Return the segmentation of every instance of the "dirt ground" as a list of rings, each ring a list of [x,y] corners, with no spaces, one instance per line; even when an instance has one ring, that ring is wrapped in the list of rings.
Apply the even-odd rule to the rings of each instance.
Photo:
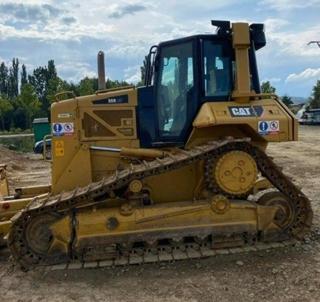
[[[50,169],[50,162],[42,160],[42,155],[30,153],[22,153],[9,150],[0,144],[0,164],[7,164],[8,177],[9,181],[9,185],[11,190],[15,187],[20,187],[38,185],[45,185],[50,183],[51,181],[49,169]]]
[[[311,200],[315,215],[312,236],[303,244],[299,246],[276,250],[234,255],[223,255],[205,259],[161,264],[154,264],[106,269],[93,269],[69,271],[57,271],[48,273],[34,272],[23,273],[8,261],[8,249],[0,250],[0,301],[142,301],[168,301],[172,302],[181,301],[237,301],[241,302],[250,301],[320,301],[320,174],[320,127],[306,127],[301,127],[300,142],[274,144],[269,146],[268,153],[275,158],[276,162],[284,168],[284,172],[292,177],[297,185],[301,187]],[[9,162],[9,174],[12,184],[44,184],[49,181],[48,164],[38,160],[34,155],[22,155],[0,148],[0,162]]]

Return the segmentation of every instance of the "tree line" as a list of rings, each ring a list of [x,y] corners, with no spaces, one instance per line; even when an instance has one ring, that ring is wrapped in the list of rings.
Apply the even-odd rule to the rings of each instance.
[[[47,65],[37,67],[28,74],[26,66],[22,63],[20,71],[19,59],[14,58],[11,63],[6,65],[3,61],[0,65],[0,131],[9,131],[12,129],[19,129],[23,130],[31,128],[33,119],[37,117],[50,117],[50,105],[54,100],[57,93],[64,91],[72,91],[78,96],[92,94],[98,90],[98,79],[85,77],[77,83],[68,82],[62,79],[58,75],[54,60],[49,60]],[[106,82],[106,88],[113,88],[130,85],[123,81],[113,81],[109,79]]]
[[[317,80],[317,81],[312,90],[311,96],[309,97],[308,102],[308,106],[306,106],[310,109],[320,108],[320,80]],[[275,94],[276,92],[276,88],[272,86],[270,82],[266,81],[261,83],[261,89],[262,93],[268,93]],[[289,107],[294,104],[292,100],[292,98],[287,95],[285,95],[281,97],[282,102],[288,106]]]

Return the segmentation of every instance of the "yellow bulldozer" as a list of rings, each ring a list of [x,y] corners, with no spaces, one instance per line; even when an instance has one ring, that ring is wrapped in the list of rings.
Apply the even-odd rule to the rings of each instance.
[[[52,183],[50,187],[20,188],[14,196],[5,196],[0,204],[0,233],[5,237],[14,260],[25,270],[48,265],[77,266],[94,264],[99,266],[201,257],[215,254],[219,250],[254,246],[259,243],[272,244],[294,239],[302,239],[311,228],[312,212],[309,200],[281,171],[265,152],[268,143],[298,140],[298,125],[293,113],[274,95],[261,93],[255,52],[266,45],[264,24],[231,23],[227,21],[211,21],[217,29],[215,34],[196,35],[161,43],[151,48],[148,55],[143,88],[127,87],[105,90],[104,69],[99,65],[99,90],[93,95],[77,97],[71,93],[70,99],[55,101],[51,107],[52,139]],[[3,191],[8,191],[4,176],[2,182]]]

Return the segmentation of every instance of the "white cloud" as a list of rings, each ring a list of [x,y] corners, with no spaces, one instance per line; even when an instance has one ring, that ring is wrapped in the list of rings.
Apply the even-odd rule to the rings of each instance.
[[[288,20],[273,18],[269,18],[264,21],[266,31],[269,33],[270,32],[278,32],[281,28],[285,27],[285,26],[290,24]]]
[[[320,68],[315,69],[311,68],[308,68],[306,69],[300,73],[293,73],[289,75],[286,79],[286,82],[296,82],[310,80],[320,78]]]
[[[147,54],[148,49],[148,45],[147,43],[142,41],[130,44],[128,40],[127,43],[120,41],[116,41],[117,43],[109,49],[108,48],[107,55],[116,58],[126,58],[136,56],[142,57]]]
[[[3,4],[19,4],[34,5],[51,4],[55,2],[51,0],[0,0],[0,3]]]
[[[125,79],[126,82],[135,84],[139,82],[141,79],[141,73],[140,66],[138,65],[134,66],[132,66],[125,69],[124,73]]]
[[[59,75],[66,79],[75,81],[86,75],[95,75],[96,66],[95,57],[98,50],[102,49],[106,52],[108,77],[119,80],[124,79],[131,82],[140,81],[140,66],[150,47],[160,42],[200,33],[213,33],[214,29],[210,22],[211,18],[239,21],[264,22],[266,26],[267,46],[258,52],[260,78],[269,81],[281,89],[288,86],[290,90],[300,86],[290,80],[285,82],[288,74],[296,71],[318,68],[320,49],[316,45],[307,46],[308,41],[320,39],[320,27],[316,14],[319,9],[320,0],[265,0],[259,1],[217,0],[205,0],[197,3],[193,0],[165,0],[161,1],[147,0],[92,0],[88,1],[70,0],[0,0],[0,4],[20,4],[47,9],[53,7],[59,9],[60,13],[55,17],[47,13],[41,20],[30,18],[17,18],[19,11],[12,17],[12,12],[7,8],[11,16],[0,10],[0,57],[9,62],[13,56],[26,57],[26,63],[36,67],[45,64],[50,59],[54,59],[58,66]],[[89,62],[86,66],[78,62]]]
[[[13,26],[3,25],[5,24],[0,24],[0,39],[17,38],[23,38],[38,39],[46,41],[55,40],[65,40],[63,41],[75,40],[79,41],[82,37],[101,38],[108,36],[113,30],[113,25],[107,26],[100,24],[88,26],[84,26],[79,24],[71,25],[67,25],[56,22],[52,22],[45,26],[41,26],[42,28],[40,30],[39,26],[35,25],[30,26],[23,29],[18,29]]]
[[[272,83],[278,83],[282,81],[282,79],[277,77],[274,77],[270,78],[265,78],[260,82],[266,82],[268,81]]]
[[[316,40],[320,35],[320,25],[317,24],[306,28],[302,26],[298,28],[288,21],[280,19],[265,19],[267,42],[268,46],[268,50],[277,56],[282,55],[295,57],[295,59],[303,57],[308,58],[315,58],[319,56],[319,49],[307,44],[312,40]]]
[[[265,7],[269,7],[276,10],[282,11],[286,11],[294,9],[298,9],[311,7],[315,7],[320,6],[320,0],[310,0],[306,1],[302,0],[263,0],[261,4],[265,6]]]
[[[93,70],[89,64],[80,62],[67,62],[69,63],[59,64],[56,66],[57,70],[65,75],[64,79],[68,81],[74,82],[78,82],[81,79],[85,77],[97,77],[97,72]]]
[[[110,11],[108,15],[110,18],[114,18],[117,19],[125,17],[127,15],[133,15],[139,12],[146,10],[147,8],[144,4],[140,3],[131,3],[133,4],[128,3],[124,5],[115,4],[110,7]]]
[[[160,3],[150,0],[110,0],[106,2],[102,0],[92,0],[89,2],[81,2],[74,0],[64,1],[60,2],[52,0],[44,1],[30,0],[24,1],[16,0],[6,1],[0,0],[0,4],[22,5],[27,10],[37,9],[38,14],[42,12],[49,6],[53,9],[59,9],[62,15],[57,18],[43,18],[46,22],[45,27],[37,20],[30,20],[30,18],[23,28],[16,28],[12,22],[12,18],[0,11],[0,17],[3,17],[5,21],[11,21],[8,23],[0,21],[2,27],[1,38],[36,38],[44,40],[51,40],[58,39],[67,40],[71,39],[78,40],[84,37],[93,37],[101,39],[109,38],[116,39],[123,44],[142,44],[138,41],[144,41],[144,46],[153,43],[193,34],[208,31],[213,32],[213,28],[210,24],[210,19],[204,19],[196,15],[210,10],[224,8],[236,2],[236,0],[220,0],[204,2],[198,7],[195,6],[194,1],[189,0],[181,1],[165,1]],[[72,18],[71,22],[63,23],[64,20]]]

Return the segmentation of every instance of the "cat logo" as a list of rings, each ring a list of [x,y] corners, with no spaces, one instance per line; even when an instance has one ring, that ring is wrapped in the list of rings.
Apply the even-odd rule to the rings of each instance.
[[[231,106],[233,107],[229,107],[229,109],[231,116],[236,117],[252,117],[256,116],[256,115],[252,107],[245,106],[247,107],[241,106]]]

